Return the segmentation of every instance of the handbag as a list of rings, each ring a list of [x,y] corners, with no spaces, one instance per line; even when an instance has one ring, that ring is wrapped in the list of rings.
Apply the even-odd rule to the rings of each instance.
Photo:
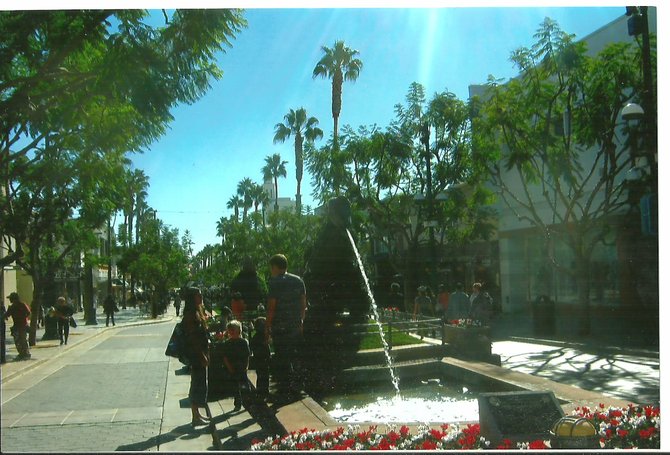
[[[184,333],[182,322],[178,322],[175,326],[165,351],[165,355],[179,359],[180,362],[187,366],[191,364],[191,362],[186,351],[186,344],[185,331]]]
[[[75,328],[77,327],[77,323],[73,316],[70,316],[69,319],[69,323],[70,327]]]

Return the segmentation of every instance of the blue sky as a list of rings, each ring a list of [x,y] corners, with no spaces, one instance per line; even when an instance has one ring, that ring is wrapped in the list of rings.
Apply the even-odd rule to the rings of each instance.
[[[225,76],[214,83],[207,95],[192,106],[178,106],[173,112],[175,119],[166,135],[150,146],[144,154],[132,156],[135,167],[143,169],[150,179],[148,204],[157,210],[160,219],[183,232],[187,229],[192,233],[195,253],[207,244],[217,243],[215,224],[221,217],[231,215],[225,204],[235,194],[237,183],[246,176],[261,184],[264,157],[278,152],[287,163],[288,178],[279,181],[279,196],[295,198],[295,176],[292,139],[283,144],[273,144],[274,127],[291,108],[304,107],[310,115],[318,118],[325,137],[332,135],[331,85],[328,79],[312,79],[312,70],[322,54],[321,45],[331,46],[338,38],[359,52],[364,65],[357,81],[344,83],[340,125],[358,126],[376,124],[385,128],[393,118],[393,105],[402,102],[411,82],[425,85],[427,96],[446,89],[467,100],[469,84],[485,83],[489,75],[506,79],[517,75],[508,57],[515,48],[532,45],[534,34],[546,16],[556,20],[563,30],[580,39],[624,14],[624,6],[594,8],[568,7],[519,7],[351,9],[248,9],[245,14],[248,25],[218,59]],[[302,191],[304,204],[312,205],[310,175],[305,171]]]

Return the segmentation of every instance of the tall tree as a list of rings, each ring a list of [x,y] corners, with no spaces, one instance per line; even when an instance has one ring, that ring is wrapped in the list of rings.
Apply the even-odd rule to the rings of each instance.
[[[447,91],[436,93],[430,101],[425,98],[423,86],[414,82],[406,94],[405,103],[396,105],[396,117],[384,131],[378,126],[353,128],[345,126],[342,131],[342,148],[334,155],[327,146],[318,152],[307,147],[307,164],[312,175],[315,194],[324,203],[336,191],[347,196],[352,203],[354,231],[383,244],[395,269],[405,277],[406,295],[409,299],[417,286],[417,281],[426,279],[417,262],[422,255],[427,256],[431,251],[425,243],[427,229],[423,222],[428,220],[425,204],[416,200],[416,194],[425,193],[427,184],[426,151],[421,125],[428,124],[432,132],[428,152],[433,163],[431,170],[435,195],[448,192],[448,198],[436,203],[434,217],[438,222],[436,251],[444,251],[448,247],[489,236],[491,227],[486,219],[491,213],[486,207],[487,193],[481,186],[483,168],[473,163],[470,138],[469,106]]]
[[[62,261],[61,252],[87,249],[94,242],[92,231],[103,227],[111,213],[124,207],[121,180],[124,174],[124,154],[141,150],[163,134],[172,118],[170,111],[178,103],[193,103],[208,91],[210,81],[221,77],[222,73],[215,63],[215,53],[222,50],[245,24],[240,10],[178,10],[164,13],[165,25],[149,25],[148,12],[141,10],[68,11],[0,11],[0,135],[0,181],[4,188],[0,202],[0,231],[3,243],[27,253],[20,265],[32,275],[35,285],[31,337],[34,342],[38,304],[48,303],[52,297],[41,290],[53,287],[53,272]]]
[[[274,154],[265,158],[265,165],[261,170],[265,181],[270,180],[274,181],[275,197],[275,212],[279,211],[278,200],[278,178],[287,176],[286,167],[287,161],[282,161],[280,154]]]
[[[243,215],[243,221],[245,221],[247,217],[248,210],[253,206],[253,196],[254,182],[250,178],[246,177],[238,183],[237,188],[237,195],[239,196],[242,203]]]
[[[479,103],[475,126],[478,156],[487,161],[491,181],[503,202],[524,226],[534,227],[545,240],[544,253],[547,263],[576,282],[582,334],[590,332],[590,283],[591,261],[595,250],[611,232],[617,218],[631,219],[629,198],[635,194],[631,183],[622,177],[632,164],[620,118],[620,111],[627,102],[639,99],[643,87],[638,67],[640,50],[627,43],[612,43],[592,58],[587,55],[585,45],[561,30],[556,22],[547,17],[534,36],[538,41],[530,48],[520,48],[512,54],[512,60],[520,71],[520,76],[503,85],[491,78],[485,98]],[[564,244],[570,254],[558,257],[555,246]],[[629,279],[620,284],[627,288]]]
[[[236,194],[229,199],[226,206],[229,210],[230,209],[234,210],[234,219],[235,221],[239,221],[239,211],[241,206],[242,208],[244,201]]]
[[[347,47],[343,40],[337,40],[332,47],[322,46],[322,50],[324,54],[316,65],[313,71],[313,78],[320,77],[332,79],[332,113],[334,125],[333,130],[333,150],[339,150],[338,135],[338,130],[339,118],[341,110],[342,85],[344,81],[355,81],[358,77],[363,66],[363,62],[357,57],[359,51]]]
[[[252,188],[251,195],[253,203],[254,211],[258,212],[259,207],[269,202],[269,196],[263,185],[259,184],[255,184]]]
[[[323,137],[323,131],[317,127],[319,121],[314,117],[308,117],[305,109],[301,107],[295,111],[292,108],[284,117],[284,123],[280,123],[276,124],[275,129],[274,143],[286,141],[292,134],[294,137],[294,145],[297,187],[296,196],[296,212],[299,216],[301,212],[301,182],[303,174],[303,143],[305,140],[310,143],[314,142],[315,140]]]

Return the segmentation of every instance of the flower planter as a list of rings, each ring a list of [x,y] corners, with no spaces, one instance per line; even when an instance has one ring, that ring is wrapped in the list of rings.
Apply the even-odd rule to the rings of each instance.
[[[462,327],[450,325],[445,325],[443,329],[444,331],[444,340],[449,346],[450,353],[453,357],[491,362],[491,346],[490,327],[486,326],[478,327]]]

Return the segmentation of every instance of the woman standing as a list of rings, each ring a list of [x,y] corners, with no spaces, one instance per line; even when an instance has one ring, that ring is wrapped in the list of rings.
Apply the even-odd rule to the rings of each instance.
[[[57,325],[60,342],[61,345],[65,344],[66,346],[69,337],[70,317],[74,314],[74,310],[72,306],[68,304],[65,297],[60,296],[57,300],[55,308],[56,312],[55,315],[57,319]]]
[[[191,288],[186,291],[182,323],[186,339],[188,357],[190,361],[191,379],[189,397],[191,403],[192,421],[193,426],[208,424],[207,419],[200,414],[199,408],[207,408],[207,368],[209,364],[209,356],[207,318],[203,304],[200,290],[196,288]]]

